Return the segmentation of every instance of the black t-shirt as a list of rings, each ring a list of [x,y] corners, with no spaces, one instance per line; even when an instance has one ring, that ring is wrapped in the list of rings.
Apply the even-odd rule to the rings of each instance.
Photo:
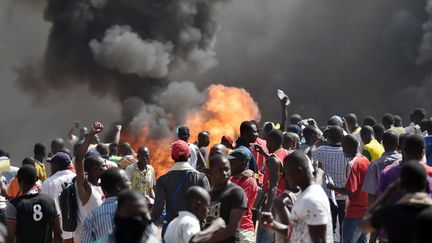
[[[425,209],[432,208],[428,205],[421,205],[395,204],[397,205],[384,206],[376,210],[373,214],[371,220],[371,224],[375,229],[379,229],[383,228],[387,231],[389,243],[407,243],[412,242],[414,229],[415,224],[417,215]]]
[[[232,209],[247,209],[247,199],[243,190],[243,189],[233,183],[229,183],[224,189],[216,191],[211,189],[210,193],[211,199],[211,204],[209,216],[207,220],[209,223],[216,218],[221,217],[225,222],[227,226],[229,223],[230,214]],[[239,237],[239,231],[237,230],[235,234],[231,237],[221,242],[231,243],[240,242]]]
[[[7,221],[16,221],[16,243],[52,243],[52,233],[53,221],[56,217],[60,217],[60,214],[56,208],[54,200],[46,195],[37,193],[35,194],[25,195],[14,199],[9,202],[7,206]]]

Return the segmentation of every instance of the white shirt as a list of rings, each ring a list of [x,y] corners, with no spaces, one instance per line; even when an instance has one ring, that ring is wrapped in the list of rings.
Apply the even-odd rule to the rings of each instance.
[[[90,213],[92,211],[103,203],[103,193],[100,187],[94,185],[90,183],[89,184],[91,188],[92,192],[88,201],[85,205],[82,205],[82,204],[79,197],[78,190],[76,183],[75,182],[76,198],[77,196],[78,206],[78,222],[77,227],[74,233],[74,239],[80,239],[83,225],[85,219]]]
[[[77,175],[76,174],[69,170],[63,170],[57,172],[48,178],[43,182],[42,187],[41,193],[44,193],[49,195],[54,199],[56,207],[58,212],[61,212],[59,205],[59,198],[58,198],[61,192],[63,191],[64,187],[71,183],[73,178]],[[72,232],[67,232],[63,231],[63,239],[69,239],[73,236]]]
[[[320,185],[311,185],[299,195],[293,206],[291,214],[293,227],[292,231],[291,240],[292,243],[303,242],[307,243],[312,242],[309,231],[308,225],[326,225],[326,242],[333,242],[333,238],[332,221],[329,200],[327,196]]]
[[[164,239],[166,243],[189,243],[193,236],[201,231],[200,223],[197,217],[193,213],[186,211],[179,211],[178,216],[173,220],[169,224],[166,231]]]
[[[410,125],[406,127],[405,128],[405,133],[407,133],[411,135],[422,135],[422,133],[419,125],[412,123],[410,123]]]
[[[196,169],[197,159],[198,159],[197,154],[198,147],[194,144],[189,144],[190,154],[190,159],[189,157],[188,161],[194,169],[195,167]]]

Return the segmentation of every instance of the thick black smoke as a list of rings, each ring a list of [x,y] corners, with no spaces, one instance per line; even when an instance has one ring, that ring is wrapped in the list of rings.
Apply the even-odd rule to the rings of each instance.
[[[342,115],[355,111],[359,116],[374,115],[380,118],[386,111],[401,114],[406,122],[411,111],[419,105],[431,111],[432,101],[424,97],[423,93],[431,93],[430,76],[432,67],[429,61],[420,63],[416,60],[425,54],[423,46],[432,46],[429,15],[426,11],[427,1],[397,0],[367,1],[291,1],[275,0],[250,4],[246,1],[238,0],[231,3],[221,19],[221,30],[218,36],[219,41],[216,50],[219,57],[219,66],[209,71],[202,79],[211,82],[223,80],[228,84],[246,87],[257,101],[261,108],[264,119],[279,120],[279,105],[275,95],[277,87],[284,89],[291,98],[290,113],[297,112],[307,117],[315,117],[324,122],[334,113]],[[431,5],[429,2],[428,13],[432,15]],[[226,17],[236,15],[235,21]],[[432,57],[432,47],[428,54]]]
[[[222,0],[165,0],[161,1],[149,0],[48,0],[45,12],[45,20],[52,24],[43,62],[18,68],[18,80],[21,87],[30,93],[39,94],[51,89],[61,89],[81,83],[88,85],[93,93],[110,96],[124,103],[125,123],[133,122],[132,127],[142,123],[150,123],[151,131],[158,135],[166,135],[169,128],[169,121],[181,122],[184,114],[191,106],[181,106],[182,110],[174,109],[179,100],[185,100],[188,105],[193,104],[192,108],[200,104],[194,100],[203,101],[202,94],[198,92],[193,84],[186,82],[180,85],[188,88],[187,92],[181,92],[185,89],[173,90],[169,80],[192,73],[199,74],[216,65],[215,53],[213,50],[216,40],[215,36],[218,25],[214,18],[215,5]],[[136,114],[130,115],[128,110],[134,110]],[[163,100],[158,97],[163,97],[169,101]]]

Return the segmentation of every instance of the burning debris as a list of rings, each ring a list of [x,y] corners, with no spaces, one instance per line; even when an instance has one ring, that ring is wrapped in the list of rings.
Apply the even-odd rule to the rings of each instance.
[[[218,85],[212,85],[206,88],[204,102],[199,108],[188,112],[184,123],[190,128],[191,134],[191,138],[196,138],[199,132],[205,130],[209,131],[211,135],[212,143],[216,143],[224,135],[229,135],[234,137],[239,135],[239,124],[245,120],[260,120],[260,113],[257,105],[248,92],[243,89]],[[172,166],[170,156],[170,145],[176,138],[172,128],[165,136],[156,138],[151,135],[154,132],[151,123],[145,122],[137,125],[138,133],[123,133],[122,140],[130,142],[135,149],[145,144],[152,152],[152,164],[159,176],[163,174]],[[137,121],[145,121],[139,117],[153,106],[144,105],[142,110],[136,117]],[[164,122],[170,123],[175,120],[166,119]],[[160,125],[156,127],[164,127]],[[134,135],[139,134],[139,136]]]

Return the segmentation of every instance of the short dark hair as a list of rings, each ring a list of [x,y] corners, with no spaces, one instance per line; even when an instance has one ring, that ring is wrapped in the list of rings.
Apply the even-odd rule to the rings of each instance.
[[[191,186],[187,191],[185,195],[186,201],[186,203],[188,206],[193,204],[196,201],[205,199],[206,194],[209,196],[207,191],[201,187],[197,186]]]
[[[294,164],[301,167],[302,168],[309,171],[310,169],[310,167],[309,160],[307,156],[304,152],[297,150],[287,155],[284,159],[284,167],[285,169],[288,164]]]
[[[377,123],[375,118],[372,116],[367,116],[363,121],[363,126],[368,126],[372,127],[373,126]]]
[[[419,135],[411,135],[406,139],[404,151],[407,155],[411,157],[420,157],[422,153],[425,148],[425,142],[423,137]]]
[[[253,129],[252,128],[252,125],[255,124],[250,121],[243,121],[240,126],[240,134],[242,135],[249,130]]]
[[[356,114],[352,113],[350,113],[346,115],[345,118],[345,119],[348,124],[357,125],[358,125],[358,120]]]
[[[275,144],[281,146],[283,142],[284,136],[284,134],[279,129],[275,129],[271,131],[270,131],[267,136],[267,140],[269,140],[269,139],[275,142]]]
[[[387,124],[394,125],[395,121],[394,115],[390,114],[391,113],[386,113],[382,118],[382,122],[383,124]]]
[[[372,127],[367,125],[362,127],[360,132],[361,134],[370,135],[374,135],[374,131]]]
[[[384,133],[385,132],[385,128],[383,124],[379,123],[378,123],[374,125],[373,128],[374,133],[373,134],[378,137],[379,136],[381,137]]]
[[[34,146],[34,154],[37,155],[45,155],[46,149],[46,147],[41,143],[36,143]]]
[[[418,107],[420,108],[416,108],[413,112],[412,115],[420,117],[424,117],[423,118],[426,116],[426,112],[424,108]]]
[[[118,203],[118,207],[120,207],[127,203],[125,202],[132,201],[136,201],[141,200],[145,198],[144,195],[135,190],[125,190],[118,195],[118,200],[117,198]]]
[[[96,147],[96,149],[99,153],[101,156],[105,156],[109,154],[109,148],[106,144],[102,143],[99,143]]]
[[[116,185],[121,183],[123,181],[123,177],[120,172],[121,170],[122,169],[113,167],[108,169],[103,172],[100,178],[101,180],[101,186],[104,192],[112,193],[115,189]]]
[[[343,130],[340,126],[334,125],[335,126],[330,126],[327,131],[327,139],[332,143],[339,143],[342,141],[343,137]]]
[[[432,135],[432,119],[424,119],[420,124],[421,130],[423,131],[427,131],[428,135]]]
[[[214,167],[214,163],[221,161],[226,160],[229,162],[227,158],[224,156],[220,154],[216,154],[212,156],[211,156],[209,160],[209,169],[212,169]]]
[[[30,165],[24,165],[18,170],[17,175],[18,182],[21,182],[25,184],[26,185],[33,185],[37,180],[37,175],[35,167]]]
[[[390,149],[391,150],[396,150],[399,142],[399,137],[397,133],[393,131],[389,130],[390,131],[386,131],[383,135],[383,142],[382,140],[383,145],[386,150]]]
[[[22,164],[23,165],[28,165],[35,166],[35,162],[32,158],[28,157],[27,157],[23,159]]]
[[[303,137],[307,140],[312,136],[315,134],[319,133],[318,132],[315,127],[309,125],[307,126],[303,129]]]
[[[91,171],[94,167],[96,167],[101,163],[103,163],[103,161],[100,156],[91,155],[93,156],[86,157],[84,160],[84,170],[87,172]]]
[[[350,148],[352,148],[356,150],[358,149],[359,145],[359,143],[356,138],[352,135],[347,135],[343,137],[342,143],[346,145]]]
[[[396,114],[394,116],[394,121],[395,121],[394,125],[397,127],[401,127],[402,125],[402,120],[400,116]]]
[[[119,150],[121,150],[127,154],[125,155],[132,155],[133,152],[132,147],[129,143],[125,142],[121,143],[119,146]]]
[[[1,149],[0,150],[0,156],[10,157],[10,154],[7,152]]]

